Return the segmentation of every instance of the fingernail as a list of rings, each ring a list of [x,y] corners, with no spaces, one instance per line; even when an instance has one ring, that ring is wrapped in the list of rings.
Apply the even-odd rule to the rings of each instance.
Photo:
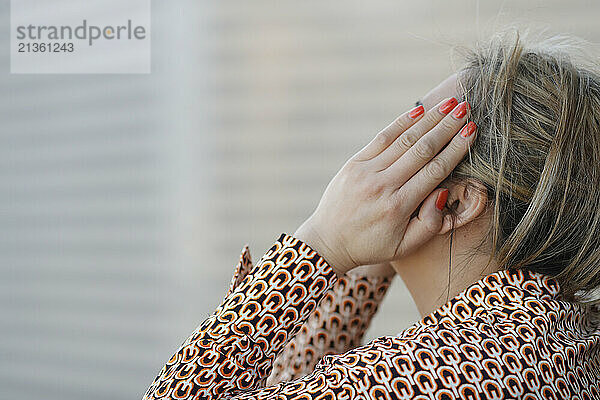
[[[460,119],[463,118],[466,114],[469,107],[470,107],[468,103],[468,102],[465,101],[461,103],[454,109],[452,116],[456,119]]]
[[[456,106],[458,102],[456,98],[452,97],[446,101],[439,107],[439,111],[443,113],[443,114],[447,114]]]
[[[472,121],[471,121],[461,130],[460,135],[465,138],[466,138],[470,136],[475,132],[476,128],[476,124]]]
[[[438,195],[436,201],[436,207],[439,211],[443,210],[448,198],[448,189],[445,189],[438,193]]]
[[[409,115],[410,118],[415,119],[424,113],[424,109],[423,105],[419,105],[411,110],[408,115]]]

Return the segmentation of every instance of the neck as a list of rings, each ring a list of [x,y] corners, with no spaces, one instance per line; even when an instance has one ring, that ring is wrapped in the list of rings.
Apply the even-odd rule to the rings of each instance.
[[[452,251],[450,251],[450,234],[439,236],[430,241],[414,253],[398,261],[391,262],[392,266],[401,277],[411,294],[422,317],[431,313],[474,283],[485,276],[498,270],[498,265],[494,262],[488,263],[489,254],[480,254],[472,248],[472,237],[459,229],[455,231],[452,241]],[[450,255],[451,257],[451,269],[449,267]]]

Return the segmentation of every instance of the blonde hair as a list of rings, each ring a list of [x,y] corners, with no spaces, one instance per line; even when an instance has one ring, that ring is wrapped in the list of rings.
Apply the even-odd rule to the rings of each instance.
[[[458,75],[463,96],[472,106],[469,117],[478,125],[478,136],[468,155],[453,172],[449,179],[467,181],[474,179],[482,183],[487,191],[492,221],[485,243],[492,244],[492,257],[505,269],[526,269],[552,276],[559,281],[562,295],[569,300],[597,303],[591,293],[600,286],[600,76],[593,62],[588,64],[574,41],[560,37],[529,41],[517,32],[507,31],[465,52],[466,63]]]

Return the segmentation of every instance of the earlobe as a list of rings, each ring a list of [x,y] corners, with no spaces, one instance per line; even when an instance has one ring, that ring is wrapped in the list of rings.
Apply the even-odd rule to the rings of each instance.
[[[439,232],[439,235],[443,235],[447,233],[452,229],[453,225],[453,220],[452,222],[453,216],[450,214],[446,214],[443,219],[442,227]]]

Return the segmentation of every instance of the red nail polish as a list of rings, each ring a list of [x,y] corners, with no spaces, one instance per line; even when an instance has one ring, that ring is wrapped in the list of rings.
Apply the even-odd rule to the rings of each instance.
[[[443,114],[447,114],[454,109],[458,102],[454,97],[452,97],[445,102],[439,107],[439,111],[443,113]]]
[[[472,121],[471,121],[461,130],[460,135],[465,138],[466,138],[470,136],[475,132],[476,128],[476,124]]]
[[[469,107],[469,104],[465,101],[461,103],[454,109],[452,116],[457,119],[463,118],[466,114]]]
[[[424,109],[423,105],[419,105],[411,110],[408,115],[409,115],[410,118],[415,119],[424,113]]]
[[[445,189],[438,193],[438,195],[436,201],[436,208],[441,211],[444,207],[447,201],[448,195],[448,189]]]

